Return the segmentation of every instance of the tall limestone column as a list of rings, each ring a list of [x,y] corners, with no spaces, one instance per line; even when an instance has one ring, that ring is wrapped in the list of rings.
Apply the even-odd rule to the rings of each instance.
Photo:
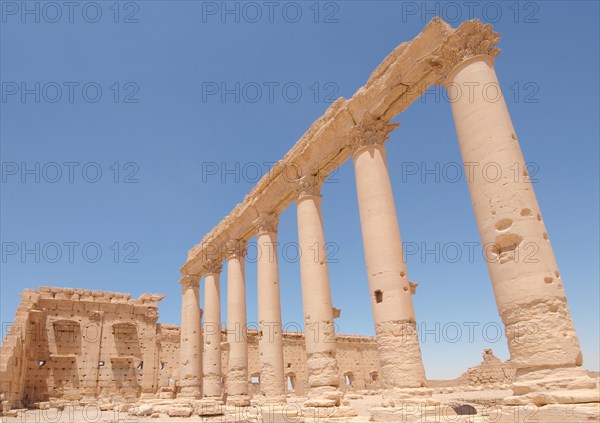
[[[271,214],[261,214],[255,223],[257,231],[258,259],[257,267],[258,275],[259,360],[260,370],[260,387],[263,401],[279,403],[277,402],[286,402],[283,355],[283,344],[278,261],[276,244],[277,240],[277,232],[278,218]]]
[[[339,406],[342,394],[339,389],[339,373],[336,357],[336,344],[333,312],[321,207],[320,185],[314,177],[304,177],[298,184],[297,215],[302,293],[304,315],[308,381],[309,388],[307,406]]]
[[[205,286],[204,309],[204,363],[203,367],[204,377],[203,387],[204,397],[219,400],[222,396],[221,342],[221,324],[220,301],[220,274],[222,270],[222,266],[221,262],[213,259],[207,259],[204,264]]]
[[[494,57],[499,51],[493,47],[499,38],[488,25],[478,31],[479,43],[465,44],[464,39],[451,39],[442,54],[442,61],[447,71],[442,77],[448,91],[476,218],[485,253],[499,313],[505,326],[511,360],[517,367],[516,380],[513,387],[514,395],[506,402],[517,403],[590,402],[598,400],[595,384],[582,367],[582,354],[568,306],[562,278],[557,265],[544,221],[528,174],[526,165],[494,69]]]
[[[227,339],[229,346],[227,389],[227,404],[237,406],[250,406],[250,399],[248,392],[248,355],[246,301],[245,268],[246,242],[238,240],[231,240],[226,245],[227,268],[228,278],[227,329]]]
[[[200,276],[194,275],[185,275],[179,280],[182,287],[182,314],[180,334],[180,349],[179,390],[177,397],[190,398],[199,399],[202,395],[202,313],[200,307],[199,288]]]
[[[368,277],[368,281],[383,381],[386,388],[397,388],[416,395],[429,395],[430,391],[425,389],[417,389],[425,386],[425,373],[419,344],[410,286],[405,263],[393,195],[385,157],[385,148],[383,144],[387,138],[387,134],[398,126],[376,119],[367,113],[351,134],[351,138],[361,225]]]

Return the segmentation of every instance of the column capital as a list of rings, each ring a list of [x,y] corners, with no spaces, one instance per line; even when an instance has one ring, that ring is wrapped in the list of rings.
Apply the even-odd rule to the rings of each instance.
[[[199,275],[182,275],[182,276],[179,281],[179,282],[182,286],[182,288],[186,289],[191,288],[198,287],[200,282],[201,276]]]
[[[254,225],[258,234],[273,233],[277,233],[279,218],[273,213],[260,213],[258,218],[254,221]]]
[[[491,24],[483,24],[477,20],[463,23],[460,28],[446,39],[444,42],[426,61],[433,71],[439,75],[436,85],[443,85],[454,70],[463,63],[472,58],[480,55],[495,57],[500,53],[500,49],[494,46],[500,41],[500,35],[493,31]]]
[[[399,126],[399,124],[391,124],[380,118],[376,118],[367,111],[363,116],[362,120],[351,130],[350,137],[350,146],[354,153],[358,152],[360,149],[374,145],[383,145],[388,138],[388,134]]]
[[[222,269],[222,262],[216,259],[206,259],[203,264],[203,270],[205,275],[214,275],[214,274],[218,275],[221,273]]]
[[[225,255],[228,260],[235,259],[243,260],[246,254],[247,250],[247,245],[246,241],[241,240],[237,239],[232,239],[227,241],[225,245]]]
[[[320,191],[324,181],[316,175],[306,175],[297,180],[294,187],[297,198],[298,201],[306,197],[312,196],[321,197]]]

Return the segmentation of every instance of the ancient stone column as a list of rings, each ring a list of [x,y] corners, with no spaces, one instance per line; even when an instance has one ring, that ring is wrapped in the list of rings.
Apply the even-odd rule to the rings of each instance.
[[[227,404],[238,406],[250,406],[250,400],[248,393],[248,356],[246,302],[245,269],[244,263],[246,252],[246,242],[238,240],[232,240],[227,243],[226,248],[228,281],[227,328],[227,339],[229,346],[227,389]]]
[[[185,275],[179,280],[182,287],[182,317],[180,333],[180,362],[179,379],[178,383],[179,387],[178,397],[193,398],[200,398],[202,393],[202,316],[200,307],[199,288],[200,276],[194,275]]]
[[[315,178],[310,177],[301,179],[298,185],[297,215],[303,307],[304,315],[308,381],[309,388],[307,406],[339,406],[342,394],[339,388],[339,372],[336,359],[336,343],[334,325],[334,320],[322,217],[320,187]]]
[[[278,218],[270,214],[261,214],[255,223],[257,234],[258,260],[257,264],[258,276],[259,361],[260,369],[260,388],[263,401],[274,402],[286,402],[283,356],[283,345],[278,260],[276,244],[277,240],[277,230]]]
[[[203,389],[204,397],[212,399],[220,399],[222,395],[221,343],[221,324],[220,301],[220,275],[222,268],[221,262],[213,259],[207,259],[204,264],[205,285],[204,308],[204,361],[203,370],[204,374]]]
[[[482,43],[467,44],[461,39],[451,40],[442,59],[449,72],[442,77],[449,95],[472,201],[499,312],[505,327],[512,362],[517,367],[516,380],[513,387],[515,396],[507,402],[522,403],[533,402],[539,405],[554,402],[583,402],[598,401],[595,384],[582,367],[582,353],[567,303],[563,282],[520,147],[494,69],[494,56],[499,52],[493,46],[499,38],[488,26],[478,34]]]
[[[385,148],[383,144],[387,138],[387,134],[398,126],[374,118],[367,113],[351,135],[361,225],[369,288],[383,381],[387,388],[419,388],[425,386],[425,375],[418,338],[410,286],[405,263],[393,195],[385,157]]]

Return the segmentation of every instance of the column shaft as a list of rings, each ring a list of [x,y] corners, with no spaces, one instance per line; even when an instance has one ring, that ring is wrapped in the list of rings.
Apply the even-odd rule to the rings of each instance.
[[[336,344],[332,303],[321,208],[321,198],[318,194],[318,188],[314,187],[315,193],[301,193],[297,203],[299,249],[301,253],[300,258],[300,263],[305,330],[305,338],[309,392],[307,405],[338,405],[341,398],[341,393],[338,389],[339,383],[339,372],[336,359]]]
[[[243,406],[250,405],[248,393],[248,355],[247,332],[246,297],[244,255],[245,257],[245,246],[236,241],[232,246],[228,246],[228,274],[227,339],[229,346],[228,373],[227,382],[228,404]]]
[[[258,300],[260,384],[261,392],[265,400],[277,402],[285,402],[285,387],[283,357],[283,345],[278,262],[276,244],[277,240],[276,225],[276,218],[271,217],[260,219],[257,237],[258,251],[259,256],[257,265],[258,275]]]
[[[221,343],[221,324],[220,301],[220,279],[221,263],[210,263],[211,267],[205,276],[204,320],[204,386],[203,384],[204,397],[213,398],[220,398],[222,394]]]
[[[199,276],[184,276],[181,281],[182,287],[182,319],[180,333],[180,344],[179,397],[184,397],[199,398],[202,394],[202,320],[200,305],[199,290]]]
[[[361,225],[368,277],[368,282],[378,345],[383,381],[387,387],[404,388],[413,388],[425,386],[425,372],[423,367],[409,282],[407,274],[392,190],[385,157],[385,149],[382,138],[380,142],[359,146],[353,155]]]
[[[585,388],[588,384],[581,379],[583,372],[575,369],[582,365],[582,353],[567,303],[563,283],[521,150],[493,66],[493,58],[488,55],[479,55],[462,62],[446,78],[446,87],[452,100],[452,108],[472,201],[499,312],[504,323],[512,362],[517,366],[517,381],[514,388],[516,395],[539,389],[569,388]],[[538,379],[550,377],[551,372],[558,376],[556,381],[540,384]],[[571,368],[569,372],[554,370],[558,368]]]

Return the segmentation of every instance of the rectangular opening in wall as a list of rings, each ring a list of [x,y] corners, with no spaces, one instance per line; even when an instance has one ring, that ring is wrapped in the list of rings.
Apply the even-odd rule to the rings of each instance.
[[[376,303],[381,303],[383,299],[383,292],[381,290],[377,290],[374,292],[375,298]]]

